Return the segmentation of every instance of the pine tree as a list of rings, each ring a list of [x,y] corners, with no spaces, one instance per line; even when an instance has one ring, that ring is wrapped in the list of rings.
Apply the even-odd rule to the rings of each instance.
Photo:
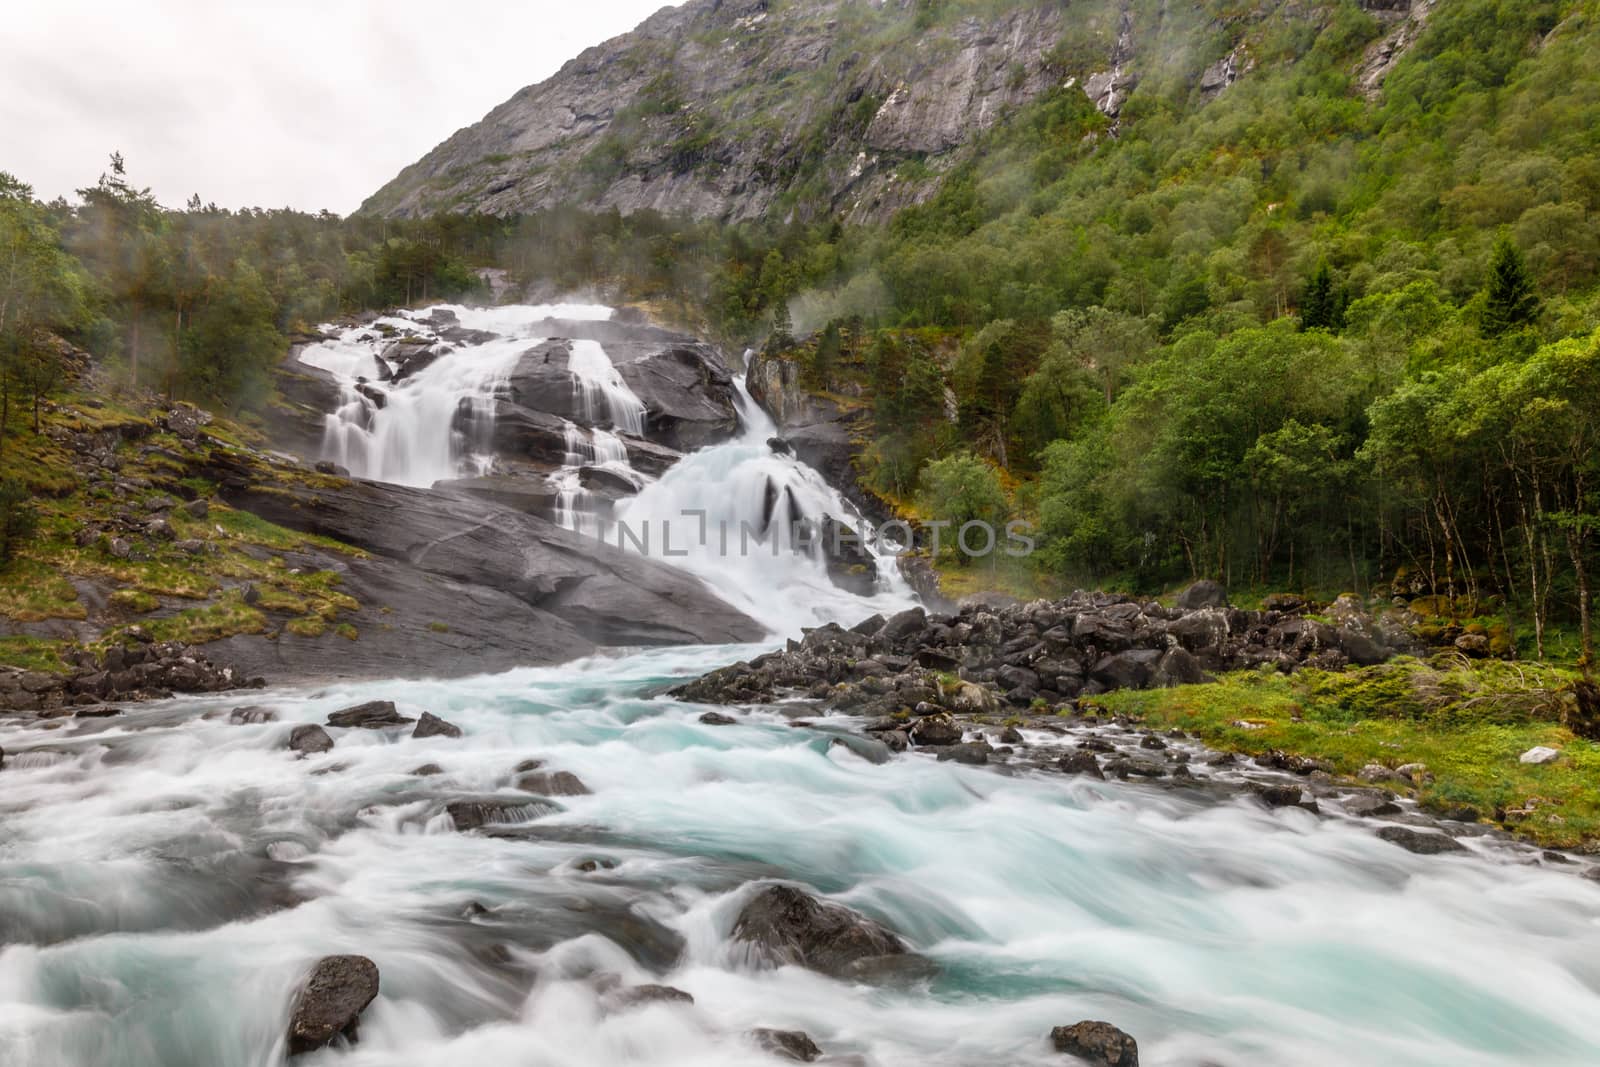
[[[1486,294],[1486,302],[1481,323],[1481,331],[1485,337],[1498,337],[1511,330],[1534,322],[1539,312],[1540,302],[1523,256],[1508,237],[1502,236],[1494,252]]]
[[[1344,315],[1343,299],[1335,284],[1333,273],[1328,263],[1324,259],[1308,284],[1300,309],[1301,326],[1303,330],[1322,329],[1335,332],[1342,328]]]

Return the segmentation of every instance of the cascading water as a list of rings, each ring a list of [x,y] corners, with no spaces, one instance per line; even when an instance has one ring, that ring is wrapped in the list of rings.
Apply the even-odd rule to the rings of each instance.
[[[547,318],[600,321],[610,318],[612,309],[595,305],[564,304],[483,309],[444,304],[404,317],[386,317],[371,325],[346,329],[334,340],[306,347],[300,361],[333,373],[342,382],[343,394],[339,409],[328,416],[323,455],[359,477],[419,487],[481,471],[488,461],[482,442],[472,442],[457,428],[463,404],[475,413],[469,424],[485,425],[493,403],[522,354],[545,338],[536,331]],[[387,382],[389,367],[380,364],[381,354],[394,342],[378,328],[444,345],[428,317],[442,309],[464,329],[494,333],[495,338],[459,345],[401,381]]]
[[[575,394],[586,422],[596,426],[609,422],[612,427],[637,436],[644,432],[645,405],[624,381],[599,342],[588,340],[573,340],[567,368],[574,377]]]
[[[777,431],[771,419],[749,396],[743,377],[734,378],[742,431],[737,439],[692,453],[618,509],[616,525],[605,529],[605,536],[631,550],[648,540],[643,549],[695,573],[731,603],[779,633],[791,633],[798,627],[877,610],[891,612],[910,605],[915,599],[893,560],[865,542],[863,523],[856,511],[817,471],[791,456],[775,453],[768,443]],[[865,599],[839,588],[830,578],[821,552],[826,546],[816,528],[826,515],[847,524],[862,537],[862,548],[878,562],[878,594]]]

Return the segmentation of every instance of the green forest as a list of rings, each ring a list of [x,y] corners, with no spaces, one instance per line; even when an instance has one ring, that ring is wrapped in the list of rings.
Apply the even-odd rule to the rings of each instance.
[[[521,281],[644,302],[732,347],[753,344],[800,364],[809,387],[869,414],[862,478],[892,503],[930,513],[1026,516],[1040,529],[1039,580],[1153,592],[1205,575],[1239,588],[1432,594],[1449,616],[1505,615],[1525,652],[1589,657],[1600,482],[1600,8],[1592,2],[1465,0],[1440,5],[1372,101],[1354,83],[1358,59],[1382,27],[1353,0],[1343,0],[1322,21],[1268,22],[1253,35],[1254,70],[1210,101],[1174,71],[1149,70],[1113,124],[1070,80],[987,132],[928,198],[879,225],[844,225],[828,210],[795,208],[782,220],[736,224],[566,209],[513,218],[453,215],[414,221],[156,204],[119,158],[73,202],[40,203],[22,183],[0,176],[0,400],[13,430],[60,381],[53,336],[86,348],[124,383],[245,415],[272,401],[271,368],[293,336],[346,311],[473,295],[476,267],[501,266]]]

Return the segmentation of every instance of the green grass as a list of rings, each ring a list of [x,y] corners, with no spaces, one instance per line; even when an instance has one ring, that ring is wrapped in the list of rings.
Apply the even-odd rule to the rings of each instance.
[[[1574,675],[1558,668],[1499,663],[1473,665],[1445,660],[1432,665],[1404,658],[1387,665],[1335,674],[1308,670],[1293,676],[1254,672],[1232,673],[1210,684],[1162,690],[1113,692],[1094,699],[1106,708],[1158,727],[1182,727],[1218,749],[1256,755],[1273,749],[1328,761],[1339,775],[1354,777],[1369,762],[1392,767],[1414,762],[1425,763],[1436,779],[1417,793],[1424,806],[1468,805],[1514,832],[1545,846],[1573,847],[1600,836],[1600,745],[1576,738],[1559,721],[1561,689]],[[1539,767],[1519,763],[1520,754],[1539,744],[1561,749],[1561,759]]]
[[[21,635],[0,637],[0,663],[22,669],[52,673],[63,673],[70,668],[60,658],[60,643],[52,640]]]
[[[85,488],[73,470],[73,453],[47,436],[16,427],[5,439],[6,474],[23,478],[35,493],[39,532],[0,573],[0,618],[17,624],[67,618],[106,626],[93,645],[118,641],[122,626],[158,608],[166,597],[192,600],[196,605],[169,618],[141,622],[155,637],[197,643],[266,630],[265,612],[291,615],[319,633],[331,627],[355,640],[354,627],[338,621],[361,605],[341,589],[338,573],[290,568],[279,555],[260,558],[262,547],[274,553],[318,549],[362,559],[366,553],[329,538],[300,534],[214,501],[206,518],[195,518],[179,507],[167,515],[177,540],[203,542],[202,552],[181,551],[176,543],[135,533],[126,535],[136,558],[118,559],[109,552],[109,536],[79,546],[75,536],[86,525],[113,529],[117,513],[130,505],[105,486]],[[81,396],[68,396],[44,421],[69,432],[116,430],[119,477],[149,482],[138,498],[160,494],[179,499],[210,495],[215,488],[181,462],[165,456],[140,454],[146,444],[181,452],[189,446],[158,430],[153,421],[124,407]],[[0,664],[61,669],[61,657],[72,641],[16,638],[0,642]],[[240,452],[267,483],[287,481],[316,488],[339,481],[314,472],[270,465],[262,457]],[[203,431],[215,447],[260,439],[254,430],[218,419]],[[71,580],[82,579],[111,587],[106,618],[93,617]],[[255,606],[244,604],[239,590],[248,582],[260,593]]]

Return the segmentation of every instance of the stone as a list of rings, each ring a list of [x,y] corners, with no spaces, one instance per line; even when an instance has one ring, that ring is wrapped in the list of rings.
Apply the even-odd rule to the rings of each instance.
[[[1175,605],[1179,610],[1190,611],[1208,608],[1224,608],[1228,606],[1226,591],[1220,583],[1209,579],[1202,579],[1192,584],[1181,592],[1175,600]]]
[[[1434,855],[1453,852],[1466,852],[1465,847],[1451,837],[1437,833],[1421,833],[1402,826],[1385,826],[1377,831],[1377,836],[1381,839],[1418,855]]]
[[[810,1063],[822,1056],[822,1051],[805,1032],[797,1030],[780,1030],[765,1028],[756,1028],[749,1031],[747,1035],[757,1046],[776,1059]]]
[[[1380,817],[1400,814],[1402,810],[1399,805],[1384,796],[1371,794],[1363,794],[1344,801],[1343,806],[1347,813],[1360,817]]]
[[[524,791],[544,796],[572,796],[587,795],[592,792],[575,774],[565,771],[549,772],[535,771],[523,775],[516,780],[516,787]]]
[[[205,519],[209,513],[209,502],[203,498],[198,498],[183,505],[182,509],[188,516],[198,519]]]
[[[701,724],[716,726],[736,725],[737,721],[734,717],[715,711],[708,711],[700,716],[698,720]]]
[[[916,719],[907,732],[911,741],[916,746],[944,746],[957,744],[962,740],[963,730],[949,714],[942,712]]]
[[[411,736],[415,739],[439,736],[450,738],[460,738],[463,734],[461,728],[426,711],[421,714]]]
[[[613,991],[604,998],[605,1006],[612,1011],[623,1011],[661,1003],[695,1004],[694,997],[686,991],[670,986],[658,984],[642,984]]]
[[[882,925],[839,904],[821,901],[788,885],[770,885],[760,891],[743,907],[733,927],[732,938],[748,944],[769,963],[797,965],[835,977],[847,977],[878,957],[909,955],[906,943]]]
[[[1255,793],[1266,806],[1271,808],[1288,807],[1303,807],[1313,811],[1317,810],[1316,800],[1305,797],[1302,787],[1292,784],[1270,784],[1255,786]]]
[[[1546,746],[1535,746],[1519,756],[1519,762],[1525,764],[1544,765],[1552,762],[1560,758],[1560,750]]]
[[[304,755],[326,752],[334,748],[334,741],[321,726],[313,724],[299,725],[291,731],[288,744],[289,748]]]
[[[1104,779],[1104,774],[1093,752],[1080,750],[1064,755],[1056,762],[1056,766],[1063,772],[1071,774],[1082,774],[1099,779]]]
[[[408,724],[415,721],[399,714],[392,701],[371,701],[345,708],[330,714],[327,720],[329,726],[348,728],[380,729],[385,727]]]
[[[324,1047],[340,1035],[353,1044],[357,1040],[360,1014],[380,992],[379,970],[370,959],[355,954],[323,957],[314,965],[296,999],[288,1030],[288,1051],[291,1056],[307,1053]]]
[[[439,765],[435,763],[428,763],[413,769],[410,773],[415,776],[423,777],[439,775],[443,773],[443,768]]]
[[[952,745],[941,748],[937,758],[940,762],[951,761],[971,765],[979,765],[986,764],[992,751],[991,747],[985,740]]]
[[[1100,1021],[1083,1021],[1069,1026],[1062,1026],[1052,1029],[1050,1039],[1055,1051],[1075,1056],[1094,1067],[1138,1067],[1139,1061],[1136,1041],[1129,1035],[1111,1024]]]

